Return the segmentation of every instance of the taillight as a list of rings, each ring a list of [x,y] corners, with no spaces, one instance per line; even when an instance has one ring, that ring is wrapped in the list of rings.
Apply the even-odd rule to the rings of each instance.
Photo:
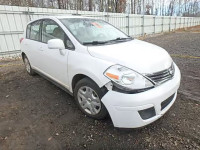
[[[20,44],[22,42],[24,38],[21,38],[20,40]]]

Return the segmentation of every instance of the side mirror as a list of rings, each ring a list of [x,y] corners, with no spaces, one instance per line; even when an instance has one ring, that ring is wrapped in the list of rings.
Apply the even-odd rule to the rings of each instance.
[[[51,49],[57,49],[61,50],[65,49],[65,46],[62,40],[60,39],[52,39],[48,41],[48,48]]]

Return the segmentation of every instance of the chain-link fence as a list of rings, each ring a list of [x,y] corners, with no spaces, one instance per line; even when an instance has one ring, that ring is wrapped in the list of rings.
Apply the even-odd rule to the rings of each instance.
[[[0,5],[0,57],[18,55],[20,54],[20,45],[19,38],[23,37],[23,33],[27,23],[31,20],[37,19],[43,16],[54,15],[79,15],[83,16],[92,17],[105,20],[117,27],[129,35],[135,37],[143,36],[147,34],[154,34],[173,31],[177,29],[182,28],[200,25],[200,18],[188,17],[155,16],[149,15],[136,15],[132,14],[114,13],[101,12],[83,11],[72,10],[56,9],[25,7],[12,6]]]

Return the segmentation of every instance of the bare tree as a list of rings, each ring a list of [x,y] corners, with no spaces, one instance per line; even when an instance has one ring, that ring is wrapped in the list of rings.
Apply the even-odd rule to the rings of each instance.
[[[168,15],[172,16],[174,12],[174,8],[175,0],[171,0],[169,6],[168,11]]]
[[[104,11],[108,12],[127,13],[127,11],[133,14],[143,14],[144,11],[146,15],[147,14],[152,15],[152,14],[159,15],[167,15],[171,16],[175,15],[184,16],[196,16],[200,15],[200,1],[198,0],[0,0],[0,4],[3,5],[25,6],[36,7],[40,7],[55,8],[72,10],[73,9],[82,10],[97,11],[104,12]],[[129,5],[131,7],[126,7]]]
[[[89,0],[89,11],[92,11],[93,1],[94,0]]]

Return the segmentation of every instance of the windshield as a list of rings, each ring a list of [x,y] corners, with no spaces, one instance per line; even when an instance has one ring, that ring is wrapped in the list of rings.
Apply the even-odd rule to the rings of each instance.
[[[111,41],[113,42],[126,41],[127,39],[131,39],[130,37],[125,34],[121,31],[109,24],[102,20],[86,18],[67,18],[63,19],[60,19],[60,20],[68,29],[75,37],[79,42],[85,45],[88,44],[103,44]]]

